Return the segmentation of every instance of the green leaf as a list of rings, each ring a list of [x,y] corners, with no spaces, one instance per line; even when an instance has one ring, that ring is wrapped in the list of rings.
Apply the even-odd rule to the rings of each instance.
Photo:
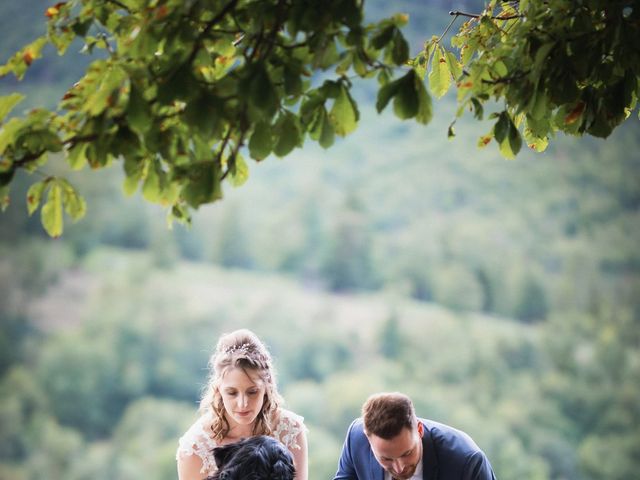
[[[390,20],[398,27],[402,27],[406,25],[408,23],[409,19],[409,15],[406,13],[397,13],[392,16]]]
[[[347,51],[342,54],[342,59],[336,68],[335,72],[339,75],[344,75],[348,71],[352,64],[354,60],[354,53]]]
[[[462,65],[468,65],[473,56],[477,50],[478,46],[477,42],[470,42],[462,45],[460,53],[460,58]]]
[[[102,74],[98,80],[100,84],[88,95],[87,100],[83,108],[91,116],[97,116],[110,107],[115,106],[118,97],[118,93],[122,86],[127,80],[126,74],[119,66],[111,65],[106,65]]]
[[[359,26],[363,19],[363,14],[362,10],[361,3],[354,1],[347,1],[341,3],[341,7],[340,14],[344,21],[347,26],[351,28],[355,28]]]
[[[474,116],[477,120],[481,120],[483,119],[484,109],[482,104],[476,97],[472,97],[471,102],[473,106],[474,112]]]
[[[404,65],[409,58],[409,46],[406,40],[399,29],[396,29],[393,40],[393,44],[391,53],[391,57],[393,61],[396,65]]]
[[[220,135],[222,128],[220,114],[222,110],[221,102],[217,97],[208,94],[204,94],[187,103],[184,113],[184,118],[188,126],[206,138],[214,138]]]
[[[40,37],[24,47],[12,56],[10,60],[4,65],[0,66],[0,78],[12,72],[18,80],[22,80],[23,77],[27,70],[34,60],[41,57],[41,52],[44,46],[47,42],[47,37]]]
[[[150,202],[159,203],[162,197],[161,194],[162,187],[160,173],[160,167],[157,161],[151,161],[148,166],[146,175],[142,190],[143,197]]]
[[[443,49],[438,46],[434,55],[431,65],[431,71],[429,75],[429,81],[430,89],[437,98],[441,97],[449,90],[451,82],[451,74]]]
[[[139,88],[132,83],[126,113],[129,124],[131,128],[144,135],[152,125],[152,114],[151,109],[142,92]]]
[[[337,48],[336,43],[333,39],[331,39],[323,44],[318,45],[318,49],[314,49],[315,56],[312,64],[314,68],[318,68],[324,70],[332,67],[339,61],[340,55]]]
[[[514,159],[515,155],[511,148],[509,143],[508,142],[504,142],[500,144],[499,145],[499,150],[502,156],[507,159]]]
[[[447,132],[447,138],[450,139],[456,136],[454,128],[454,126],[456,122],[456,120],[454,120],[449,126]]]
[[[614,126],[610,118],[608,118],[606,110],[602,108],[594,112],[594,120],[588,125],[587,132],[592,135],[599,138],[607,138],[611,133],[614,127]]]
[[[371,44],[375,49],[379,50],[383,48],[392,40],[394,33],[397,29],[394,25],[390,25],[380,31],[372,37]]]
[[[278,157],[283,157],[290,153],[294,148],[302,143],[302,134],[298,119],[295,115],[290,112],[286,112],[280,116],[274,128],[277,140],[275,145],[273,151]]]
[[[541,119],[537,119],[530,115],[526,115],[526,123],[525,130],[530,130],[532,136],[539,138],[544,138],[548,137],[552,130],[551,122],[552,118],[544,117]]]
[[[258,122],[256,125],[249,141],[249,149],[251,158],[252,158],[258,161],[262,160],[268,156],[273,149],[273,142],[271,130],[271,125],[265,122]]]
[[[88,147],[87,143],[82,142],[76,144],[69,149],[67,159],[70,166],[73,170],[79,170],[85,166],[87,162],[86,153]]]
[[[518,129],[513,122],[510,122],[510,126],[508,136],[508,141],[510,149],[514,156],[518,154],[521,148],[522,144],[522,140],[521,135]]]
[[[35,130],[30,135],[26,135],[24,141],[25,146],[32,152],[43,151],[43,150],[51,152],[59,152],[62,150],[63,146],[62,142],[57,133],[49,129]]]
[[[507,76],[508,72],[508,70],[505,64],[502,60],[497,60],[492,64],[495,73],[497,74],[499,78],[503,78]]]
[[[325,80],[319,90],[319,93],[322,95],[323,101],[329,98],[337,98],[341,94],[341,90],[343,87],[342,83],[338,81]]]
[[[217,164],[212,161],[205,161],[193,165],[189,168],[187,181],[180,193],[181,196],[191,207],[196,208],[202,204],[209,203],[215,200],[222,198],[222,191],[220,187],[220,179]]]
[[[26,122],[26,120],[22,118],[12,118],[5,124],[4,124],[0,130],[0,154],[3,154],[9,145],[13,144],[16,140],[16,135],[18,131],[22,129]]]
[[[42,180],[31,185],[27,193],[27,205],[28,213],[30,216],[36,211],[40,204],[43,193],[50,180]]]
[[[57,182],[53,182],[47,196],[47,200],[41,210],[41,219],[43,227],[50,236],[56,238],[62,234],[63,230],[62,187]]]
[[[390,82],[383,86],[379,91],[377,96],[376,107],[377,112],[379,113],[383,110],[391,99],[397,94],[400,88],[403,79],[401,78]]]
[[[418,113],[420,108],[420,101],[419,94],[416,88],[416,82],[413,81],[417,76],[414,70],[410,70],[402,79],[397,93],[394,98],[393,108],[395,115],[402,119],[407,119],[415,117]]]
[[[316,114],[318,107],[325,104],[326,97],[321,90],[312,90],[307,93],[307,97],[303,102],[300,108],[300,115],[302,120],[305,125],[308,125]]]
[[[182,65],[181,67],[169,74],[166,78],[157,81],[158,85],[158,91],[157,100],[160,104],[167,105],[171,104],[176,100],[189,100],[194,93],[199,91],[199,84],[196,78],[195,78],[189,65]],[[154,48],[158,46],[155,44]]]
[[[541,45],[536,52],[534,61],[533,72],[535,76],[538,76],[540,71],[544,69],[547,62],[549,53],[554,49],[556,45],[556,41],[549,41]]]
[[[132,195],[137,189],[143,174],[145,163],[143,159],[136,157],[127,157],[124,161],[125,178],[123,184],[123,190],[126,195]]]
[[[317,141],[320,139],[322,132],[322,128],[325,118],[327,115],[326,109],[322,105],[314,111],[311,121],[308,126],[308,131],[310,138]]]
[[[512,159],[517,155],[521,148],[522,140],[520,133],[518,129],[513,122],[509,114],[505,111],[500,113],[500,114],[494,128],[494,135],[499,145],[500,152],[505,158]]]
[[[133,195],[136,191],[139,185],[140,177],[132,176],[126,176],[123,182],[123,190],[125,195],[129,196]]]
[[[233,167],[231,173],[231,183],[234,187],[238,187],[244,184],[247,180],[249,176],[249,169],[243,157],[238,153],[235,158],[233,163]]]
[[[334,143],[335,131],[329,119],[325,108],[323,107],[318,108],[309,129],[309,134],[312,139],[318,141],[321,146],[326,149]]]
[[[329,117],[334,128],[336,134],[340,136],[344,136],[356,129],[359,117],[359,113],[357,107],[348,90],[344,85],[341,85],[339,94],[335,101],[329,114]]]
[[[436,48],[439,44],[439,37],[434,35],[430,40],[425,42],[424,47],[422,54],[425,59],[425,69],[427,65],[431,60]],[[422,74],[422,79],[426,73],[425,72],[425,74]],[[419,73],[423,73],[420,70]]]
[[[427,124],[431,121],[433,114],[432,103],[431,98],[426,89],[424,83],[419,75],[416,73],[413,78],[414,86],[416,90],[418,98],[418,111],[415,119],[420,123]]]
[[[502,144],[507,137],[508,133],[510,120],[506,111],[500,112],[500,114],[496,123],[494,127],[494,135],[498,143]]]
[[[93,19],[89,17],[89,19],[82,21],[78,19],[72,23],[71,28],[76,35],[76,36],[85,37],[93,23]]]
[[[549,142],[547,137],[539,137],[535,136],[530,128],[526,127],[524,129],[524,137],[528,147],[536,151],[536,152],[540,152],[545,151],[547,147]]]
[[[478,148],[482,148],[486,147],[494,136],[493,132],[486,135],[482,136],[478,139],[477,146]]]
[[[15,106],[25,98],[25,96],[18,93],[14,93],[6,96],[0,97],[0,122],[4,121],[5,117],[12,111]]]
[[[173,224],[173,220],[176,220],[188,227],[191,227],[191,217],[189,213],[188,208],[186,205],[180,203],[173,205],[168,215],[167,220],[167,224],[170,230]]]
[[[326,149],[333,145],[335,136],[335,131],[334,127],[330,121],[327,114],[323,115],[322,129],[321,134],[319,139],[319,143],[322,147]]]
[[[118,130],[112,142],[111,151],[110,153],[114,156],[121,156],[125,158],[140,156],[142,148],[141,149],[142,144],[140,138],[137,133],[136,133],[127,126],[123,125]]]
[[[59,179],[58,181],[62,188],[63,196],[63,203],[66,213],[75,221],[83,217],[86,212],[86,201],[78,193],[74,187],[65,179]]]
[[[426,57],[424,51],[415,58],[412,65],[418,74],[419,78],[424,78],[426,74],[428,62],[428,58]]]
[[[253,106],[264,113],[267,118],[271,118],[277,112],[279,101],[277,93],[266,70],[261,64],[252,69],[249,93],[251,102]]]
[[[285,94],[291,96],[298,96],[302,94],[303,90],[303,84],[300,71],[290,68],[286,68],[289,66],[285,64],[284,77],[284,86]]]
[[[462,75],[462,66],[453,52],[448,51],[444,51],[445,53],[445,57],[449,70],[453,76],[454,80],[458,80]]]
[[[366,76],[374,74],[374,70],[368,70],[366,60],[366,54],[362,53],[359,51],[353,54],[353,68],[357,75],[361,77],[366,77]]]

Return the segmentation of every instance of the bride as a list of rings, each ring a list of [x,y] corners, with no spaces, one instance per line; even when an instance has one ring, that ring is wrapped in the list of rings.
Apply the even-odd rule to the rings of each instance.
[[[179,480],[203,480],[217,471],[212,452],[213,448],[256,435],[268,435],[280,441],[292,454],[296,472],[296,480],[308,480],[306,428],[303,423],[303,418],[281,407],[282,400],[277,391],[271,357],[265,346],[253,332],[243,329],[222,336],[219,340],[216,349],[209,362],[210,378],[200,404],[200,417],[180,439],[176,456]]]

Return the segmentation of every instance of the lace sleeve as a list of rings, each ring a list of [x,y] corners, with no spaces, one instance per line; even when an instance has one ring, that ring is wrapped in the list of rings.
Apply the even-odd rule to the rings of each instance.
[[[274,437],[284,444],[289,450],[299,449],[300,447],[297,443],[297,438],[300,433],[308,431],[304,423],[304,418],[290,411],[282,409],[280,413],[280,417],[274,433]]]
[[[200,472],[208,476],[214,475],[216,468],[214,459],[211,453],[212,449],[217,446],[215,441],[211,437],[205,430],[206,426],[210,424],[210,419],[206,416],[201,416],[179,440],[176,456],[177,461],[180,457],[186,457],[190,455],[196,455],[202,460],[202,467]]]

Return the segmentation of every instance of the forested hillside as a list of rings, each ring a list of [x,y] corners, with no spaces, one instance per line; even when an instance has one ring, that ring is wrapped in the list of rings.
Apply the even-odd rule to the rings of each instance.
[[[290,408],[304,416],[309,429],[310,479],[332,478],[346,428],[370,392],[397,389],[414,396],[419,414],[467,430],[487,453],[500,479],[633,479],[640,467],[640,220],[640,132],[636,118],[605,141],[560,138],[545,154],[530,153],[506,162],[494,150],[477,148],[483,124],[458,122],[455,139],[447,140],[447,128],[455,113],[451,98],[437,103],[435,120],[427,127],[401,122],[390,114],[376,115],[370,91],[360,90],[362,127],[327,151],[311,145],[282,160],[251,164],[249,181],[240,189],[226,189],[224,201],[197,211],[190,230],[176,223],[169,230],[164,210],[123,194],[121,164],[105,172],[67,172],[88,200],[89,215],[54,241],[44,234],[38,218],[26,215],[24,176],[13,185],[11,206],[0,216],[0,479],[174,479],[176,440],[194,418],[207,360],[218,334],[244,325],[255,330],[271,348],[278,370],[280,387]],[[0,3],[3,60],[34,31],[47,1]],[[422,10],[412,2],[369,2],[371,15],[383,15],[391,8],[410,12],[409,37],[413,43],[445,30],[450,2],[433,2]],[[40,100],[53,102],[83,65],[41,66],[25,84]],[[3,81],[3,95],[14,86]]]

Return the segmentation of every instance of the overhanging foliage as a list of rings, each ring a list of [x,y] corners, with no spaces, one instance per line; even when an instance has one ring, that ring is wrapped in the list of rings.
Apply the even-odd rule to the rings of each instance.
[[[640,73],[640,11],[632,1],[587,0],[578,2],[564,0],[505,2],[491,1],[479,15],[453,11],[453,21],[466,17],[449,50],[436,35],[413,60],[401,29],[408,17],[400,14],[373,24],[365,24],[361,0],[69,0],[47,8],[48,34],[24,47],[0,68],[0,76],[12,73],[20,80],[48,41],[63,55],[74,38],[83,40],[86,52],[101,51],[84,76],[66,93],[54,111],[40,109],[4,121],[23,96],[16,94],[0,97],[0,197],[6,198],[16,170],[41,171],[51,153],[62,155],[73,169],[100,168],[122,159],[126,176],[125,191],[130,194],[140,189],[147,200],[169,206],[173,218],[188,222],[191,209],[222,198],[222,181],[241,186],[249,174],[245,154],[259,162],[271,154],[282,157],[303,144],[307,137],[327,148],[356,128],[360,113],[351,93],[355,79],[378,79],[377,111],[382,111],[390,102],[397,117],[427,124],[432,116],[431,99],[423,80],[427,75],[431,93],[440,98],[455,84],[461,116],[468,108],[481,120],[487,103],[502,105],[503,110],[488,115],[496,121],[490,132],[479,140],[481,147],[495,138],[503,155],[511,159],[521,148],[523,135],[529,147],[542,151],[555,131],[605,137],[636,108]],[[50,235],[59,236],[63,230],[63,209],[73,220],[83,216],[87,207],[70,182],[46,174],[30,188],[27,203],[30,215],[41,205],[42,224]]]

